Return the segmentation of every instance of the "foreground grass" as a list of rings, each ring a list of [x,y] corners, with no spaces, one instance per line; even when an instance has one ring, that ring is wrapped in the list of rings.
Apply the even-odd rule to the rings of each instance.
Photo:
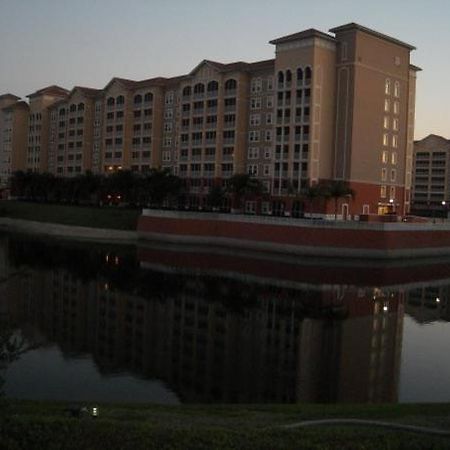
[[[140,210],[117,208],[119,207],[105,207],[101,208],[85,206],[62,205],[15,201],[0,201],[0,216],[33,221],[55,223],[67,225],[82,226],[97,228],[128,230],[136,230],[137,220],[140,214]]]
[[[305,420],[323,418],[357,418],[374,419],[446,429],[450,429],[450,405],[397,405],[375,406],[326,405],[246,406],[183,406],[177,407],[155,406],[100,405],[98,419],[80,419],[67,417],[64,413],[65,403],[12,402],[7,407],[0,425],[0,449],[131,449],[135,450],[144,449],[209,449],[368,449],[372,450],[395,449],[450,449],[450,443],[447,439],[379,429],[335,427],[283,430],[280,425]]]

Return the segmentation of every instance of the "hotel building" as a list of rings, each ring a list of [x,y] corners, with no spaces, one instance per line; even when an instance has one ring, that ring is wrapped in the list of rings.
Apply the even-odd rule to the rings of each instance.
[[[437,211],[446,213],[448,209],[448,205],[450,198],[450,185],[449,181],[450,173],[450,141],[443,137],[431,134],[423,139],[414,143],[413,209],[415,212],[433,214]]]
[[[113,78],[103,90],[76,87],[70,92],[54,86],[30,95],[30,124],[27,169],[47,170],[59,176],[69,176],[89,170],[105,174],[126,168],[141,172],[157,167],[167,168],[184,179],[194,202],[200,204],[213,184],[223,184],[234,174],[247,173],[260,179],[273,199],[263,204],[262,213],[302,212],[306,207],[300,195],[302,189],[314,184],[334,180],[347,181],[357,195],[344,201],[339,212],[344,216],[389,212],[393,207],[402,215],[410,210],[416,74],[419,69],[410,64],[411,45],[356,24],[352,23],[329,30],[330,34],[311,29],[272,40],[275,51],[275,59],[251,63],[239,62],[227,64],[204,60],[188,74],[171,78],[153,78],[141,81]],[[317,213],[331,213],[332,205],[316,205]],[[42,136],[36,136],[36,116],[46,131]],[[247,202],[247,213],[254,210],[255,202]]]

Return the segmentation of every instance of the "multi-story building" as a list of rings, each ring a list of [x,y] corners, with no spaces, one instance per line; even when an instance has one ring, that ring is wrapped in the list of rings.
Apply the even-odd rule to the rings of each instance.
[[[9,94],[0,96],[0,187],[6,187],[11,174],[16,170],[23,168],[25,164],[26,150],[26,142],[28,118],[28,107],[27,103],[20,101],[19,97]]]
[[[49,86],[27,96],[29,100],[28,140],[28,145],[25,169],[30,171],[43,172],[48,171],[49,133],[50,131],[50,112],[49,107],[54,103],[67,97],[68,91],[58,86]]]
[[[419,141],[414,141],[413,202],[413,210],[418,213],[433,215],[438,211],[441,213],[446,212],[450,198],[450,141],[443,137],[432,134]]]
[[[275,59],[250,63],[241,62],[226,64],[204,60],[188,74],[172,78],[153,78],[141,81],[113,78],[103,90],[76,88],[70,93],[53,85],[30,96],[30,119],[28,169],[51,170],[56,175],[68,176],[88,170],[107,173],[123,169],[142,171],[157,167],[167,168],[185,180],[194,204],[202,201],[213,184],[223,184],[234,174],[247,173],[261,180],[272,197],[272,201],[263,203],[262,212],[279,214],[294,209],[298,212],[306,209],[299,193],[310,185],[331,180],[345,180],[356,193],[356,197],[343,201],[341,216],[388,212],[393,209],[402,214],[409,211],[410,199],[414,121],[416,67],[410,64],[411,45],[356,24],[352,23],[331,29],[329,34],[312,29],[273,40]],[[36,135],[36,125],[49,128],[51,137]],[[323,202],[318,207],[323,215],[331,212],[331,206]],[[45,123],[50,110],[52,115],[51,124],[35,123],[37,117]],[[247,212],[254,211],[255,205],[249,202]],[[67,118],[58,115],[67,110]]]

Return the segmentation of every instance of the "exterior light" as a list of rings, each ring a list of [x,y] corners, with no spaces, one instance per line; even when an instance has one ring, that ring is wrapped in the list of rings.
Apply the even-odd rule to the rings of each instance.
[[[392,198],[389,200],[389,202],[392,206],[394,202],[394,200]]]
[[[111,195],[108,195],[107,198],[110,199],[111,199]]]
[[[93,418],[97,418],[98,416],[98,409],[97,407],[93,407],[92,410],[92,416]]]
[[[110,171],[114,170],[113,169],[113,166],[109,166],[108,169]]]
[[[440,302],[440,298],[438,297],[436,297],[436,303],[439,303]]]
[[[446,202],[444,199],[441,203],[443,207],[444,206],[445,208]]]
[[[383,311],[386,312],[388,311],[388,304],[386,301],[383,306]]]

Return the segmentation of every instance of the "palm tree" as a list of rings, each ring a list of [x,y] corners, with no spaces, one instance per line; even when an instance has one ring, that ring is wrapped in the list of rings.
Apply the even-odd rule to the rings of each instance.
[[[303,192],[303,196],[308,200],[310,217],[312,217],[312,207],[315,200],[319,198],[323,198],[324,196],[324,190],[322,185],[316,184],[315,184],[308,186]]]
[[[247,195],[254,195],[258,196],[264,193],[264,185],[257,179],[247,174],[236,174],[229,179],[227,185],[226,192],[230,193],[233,197],[233,203],[234,209],[239,210],[241,207],[241,202],[243,197]]]
[[[334,210],[335,220],[337,220],[338,205],[341,198],[348,197],[354,198],[355,194],[354,190],[350,187],[348,183],[342,180],[334,180],[327,184],[325,192],[327,197],[334,199]]]

